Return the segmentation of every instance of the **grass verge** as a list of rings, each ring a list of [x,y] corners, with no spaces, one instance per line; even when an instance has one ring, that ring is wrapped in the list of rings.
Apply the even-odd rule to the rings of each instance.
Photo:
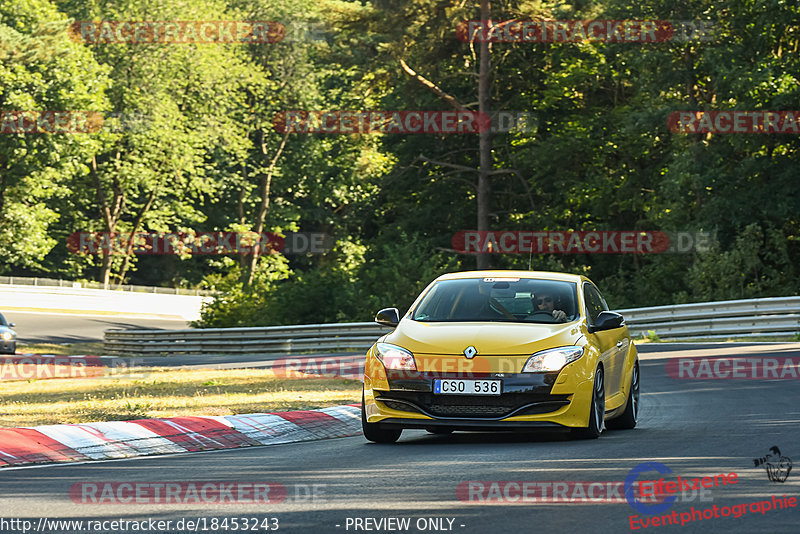
[[[52,344],[48,343],[26,344],[18,343],[16,352],[20,354],[25,353],[63,355],[103,355],[103,342],[99,341],[97,342],[88,342],[64,344]]]
[[[139,368],[134,375],[120,375],[112,377],[14,381],[2,383],[2,394],[0,398],[0,427],[32,426],[46,424],[75,423],[195,415],[225,415],[310,409],[360,402],[362,387],[360,381],[328,378],[294,379],[276,378],[270,370],[256,369],[209,370],[178,370],[166,368]]]

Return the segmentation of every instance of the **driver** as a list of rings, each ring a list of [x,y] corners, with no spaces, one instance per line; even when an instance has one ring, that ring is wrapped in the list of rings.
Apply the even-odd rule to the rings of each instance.
[[[534,311],[542,311],[550,313],[557,322],[567,322],[567,315],[564,310],[555,309],[555,299],[553,294],[543,290],[542,292],[533,294],[531,298],[534,306]]]

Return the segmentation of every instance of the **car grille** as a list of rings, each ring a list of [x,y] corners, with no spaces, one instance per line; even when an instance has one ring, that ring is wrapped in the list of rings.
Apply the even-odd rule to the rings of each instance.
[[[448,418],[452,417],[463,418],[501,418],[512,414],[519,415],[549,413],[569,403],[568,395],[538,395],[514,393],[504,394],[497,396],[441,396],[426,392],[389,391],[378,395],[377,400],[385,404],[388,408],[404,411],[413,411],[437,417]]]

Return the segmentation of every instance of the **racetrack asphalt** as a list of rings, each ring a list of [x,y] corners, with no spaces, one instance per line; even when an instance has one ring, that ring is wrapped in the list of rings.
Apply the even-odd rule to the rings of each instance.
[[[570,441],[559,435],[531,434],[461,433],[434,436],[421,431],[406,431],[395,445],[369,444],[362,436],[311,442],[103,462],[0,470],[0,504],[3,518],[64,518],[116,520],[172,520],[172,526],[159,532],[186,532],[173,526],[178,519],[204,519],[208,528],[212,518],[277,518],[282,532],[419,532],[446,531],[478,533],[509,532],[630,532],[630,516],[649,517],[624,502],[536,502],[494,503],[471,501],[456,489],[465,482],[517,481],[524,482],[624,481],[631,469],[644,462],[659,462],[673,472],[664,476],[651,471],[641,479],[701,477],[737,473],[736,484],[709,489],[704,496],[690,490],[658,516],[733,505],[800,495],[800,474],[791,471],[785,482],[770,482],[764,466],[756,467],[753,460],[767,456],[775,445],[787,459],[800,457],[800,381],[752,379],[691,380],[670,378],[665,369],[671,357],[734,355],[749,358],[784,356],[800,359],[800,344],[694,344],[684,346],[653,344],[640,346],[642,398],[639,426],[631,431],[606,431],[599,440]],[[211,482],[272,483],[287,490],[283,502],[249,504],[185,498],[181,504],[96,503],[70,500],[70,487],[85,482],[103,488],[103,483]],[[797,533],[800,507],[692,521],[684,525],[640,527],[637,531]],[[356,518],[410,519],[409,528],[376,529],[374,521],[357,523]],[[441,518],[443,523],[415,523],[422,518]],[[382,526],[403,527],[393,520]],[[118,528],[101,532],[126,532]],[[508,497],[520,497],[512,490]]]
[[[104,331],[108,329],[181,329],[189,327],[188,322],[174,319],[147,318],[106,315],[63,314],[17,311],[8,311],[0,310],[8,322],[15,323],[14,329],[18,335],[18,342],[27,343],[73,343],[102,341]],[[17,353],[25,352],[24,346],[18,345]]]

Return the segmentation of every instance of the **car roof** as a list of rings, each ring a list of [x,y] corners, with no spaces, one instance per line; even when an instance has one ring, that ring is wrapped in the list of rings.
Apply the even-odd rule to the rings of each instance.
[[[485,270],[481,271],[465,271],[445,274],[437,278],[435,281],[444,280],[481,278],[515,278],[536,279],[564,281],[578,283],[582,281],[590,281],[587,277],[580,275],[563,273],[540,271],[504,270]]]

